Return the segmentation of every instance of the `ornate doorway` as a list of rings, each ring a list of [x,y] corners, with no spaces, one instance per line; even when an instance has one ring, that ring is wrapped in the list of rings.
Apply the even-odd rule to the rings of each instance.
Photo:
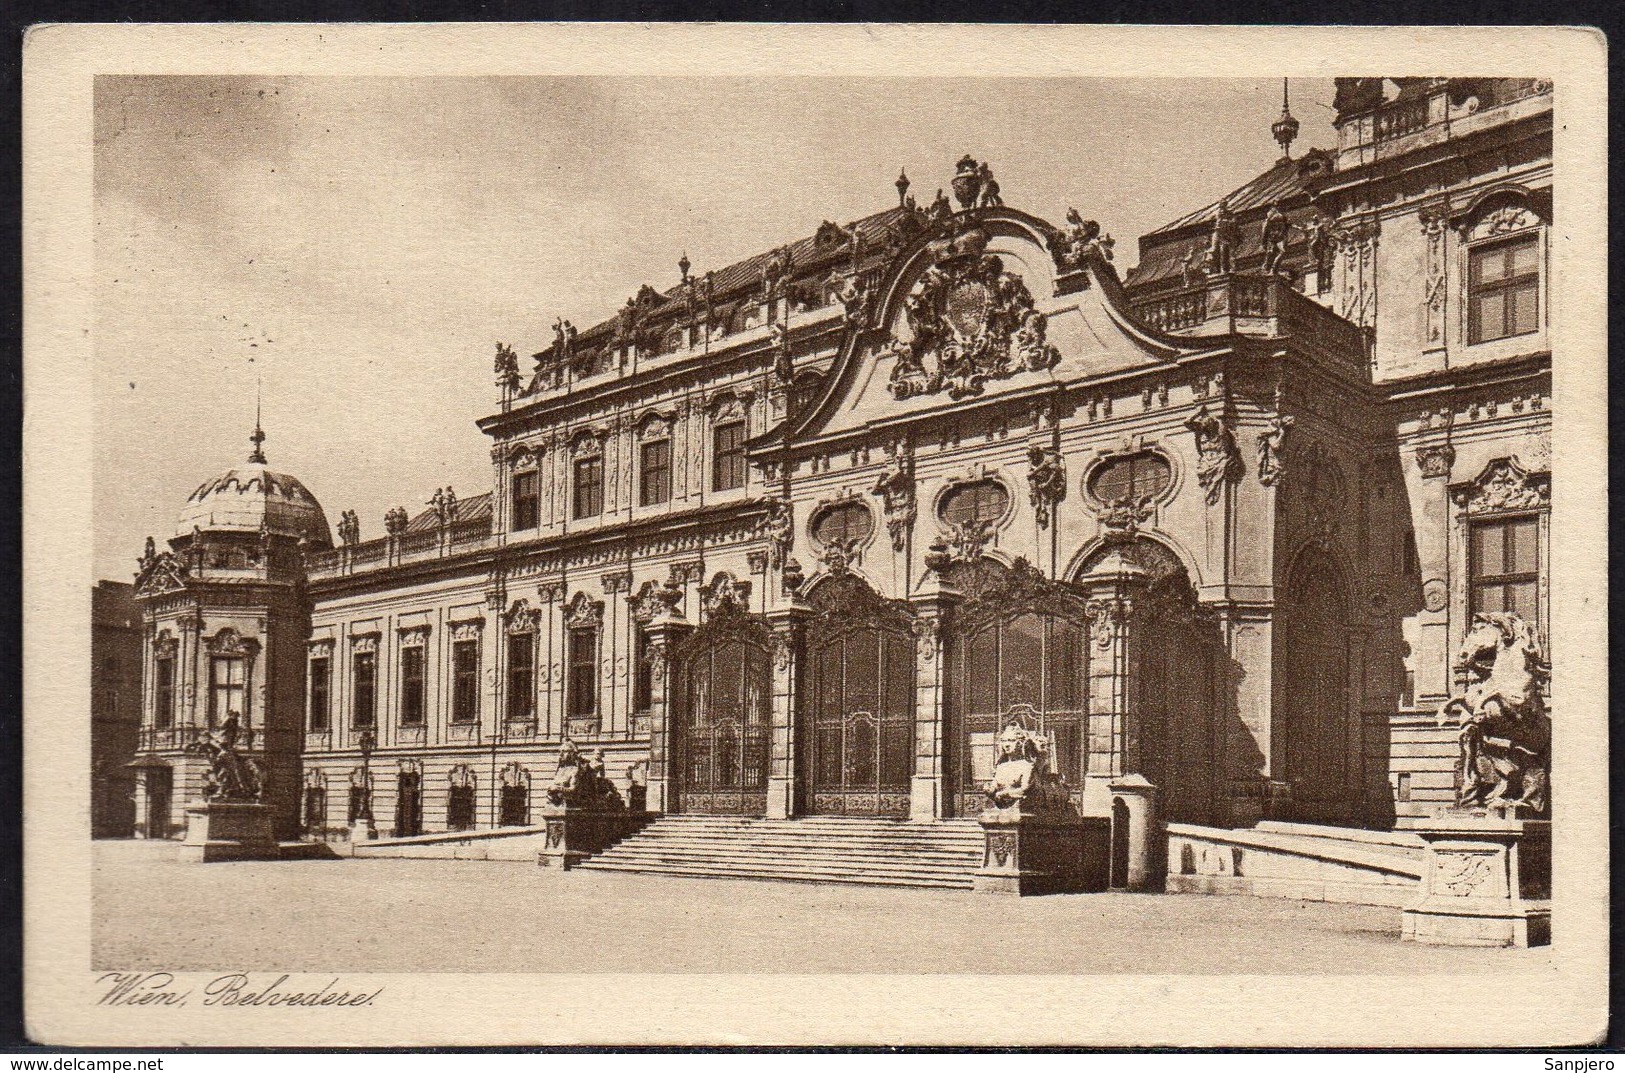
[[[145,769],[146,789],[146,837],[159,839],[170,838],[170,820],[173,792],[173,770],[168,767],[155,766]]]
[[[1357,786],[1351,761],[1357,756],[1359,742],[1351,739],[1351,714],[1349,710],[1349,600],[1341,569],[1326,551],[1310,545],[1296,559],[1289,575],[1285,596],[1278,604],[1277,633],[1278,672],[1276,697],[1285,715],[1286,776],[1292,786],[1293,811],[1305,819],[1337,818],[1351,805],[1346,796]]]
[[[1051,773],[1060,779],[1075,805],[1080,804],[1086,764],[1086,687],[1088,671],[1084,599],[1069,586],[1048,580],[1023,560],[1010,568],[985,560],[955,568],[954,582],[968,598],[956,614],[947,649],[948,666],[950,803],[954,816],[976,816],[985,806],[983,788],[992,776],[999,732],[1013,722],[1050,739]]]
[[[1160,544],[1140,539],[1123,551],[1148,576],[1135,608],[1130,628],[1138,638],[1138,679],[1136,684],[1139,770],[1159,788],[1158,807],[1164,820],[1204,824],[1216,821],[1225,745],[1219,713],[1226,710],[1221,688],[1224,651],[1216,622],[1202,611],[1185,570],[1176,557]]]
[[[705,625],[683,643],[679,652],[678,713],[674,746],[679,784],[677,803],[680,812],[758,815],[765,814],[772,688],[772,633],[765,623],[725,601],[713,610]]]
[[[899,603],[883,600],[857,577],[847,574],[826,580],[810,595],[817,612],[807,631],[807,671],[802,723],[804,808],[814,814],[908,816],[914,760],[915,647],[908,614]]]

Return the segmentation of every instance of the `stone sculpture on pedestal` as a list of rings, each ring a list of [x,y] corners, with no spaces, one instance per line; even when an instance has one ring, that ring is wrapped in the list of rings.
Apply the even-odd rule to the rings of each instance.
[[[984,832],[984,862],[973,878],[973,888],[980,893],[1019,895],[1107,889],[1109,822],[1100,818],[1083,818],[1073,809],[1063,785],[1047,768],[1048,741],[1014,718],[997,739],[998,757],[985,791],[990,805],[978,818]]]
[[[1543,697],[1549,669],[1533,626],[1512,612],[1488,612],[1475,615],[1455,663],[1464,687],[1441,708],[1441,720],[1455,716],[1460,723],[1457,804],[1417,830],[1428,848],[1421,900],[1403,910],[1402,938],[1436,945],[1529,946],[1550,942],[1550,845],[1549,796],[1550,728]]]

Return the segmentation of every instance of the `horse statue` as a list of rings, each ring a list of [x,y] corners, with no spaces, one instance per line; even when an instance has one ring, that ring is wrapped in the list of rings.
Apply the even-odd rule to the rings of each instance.
[[[209,759],[210,769],[205,775],[203,792],[206,800],[239,801],[260,801],[263,789],[263,775],[256,761],[237,752],[237,741],[240,731],[240,715],[232,710],[219,730],[206,733],[204,737],[187,745],[184,750],[188,755],[201,756]]]
[[[1440,722],[1453,717],[1460,723],[1459,787],[1456,804],[1460,808],[1528,809],[1542,815],[1548,807],[1550,744],[1550,724],[1542,691],[1551,671],[1533,627],[1513,612],[1476,613],[1455,663],[1456,672],[1465,676],[1466,686],[1460,694],[1446,702],[1440,710]]]

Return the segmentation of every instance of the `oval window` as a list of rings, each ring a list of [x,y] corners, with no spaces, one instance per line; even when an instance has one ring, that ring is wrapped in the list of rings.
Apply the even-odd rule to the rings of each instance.
[[[1098,467],[1089,479],[1089,491],[1092,497],[1103,504],[1113,504],[1138,501],[1159,496],[1171,483],[1171,467],[1163,457],[1152,451],[1143,451],[1113,458]]]
[[[859,502],[846,502],[829,507],[819,513],[813,520],[812,535],[820,544],[831,545],[837,542],[862,541],[868,537],[874,527],[870,510]]]
[[[941,518],[951,526],[976,521],[992,524],[1001,519],[1009,508],[1009,495],[1001,484],[990,479],[961,485],[951,489],[943,498],[940,509]]]

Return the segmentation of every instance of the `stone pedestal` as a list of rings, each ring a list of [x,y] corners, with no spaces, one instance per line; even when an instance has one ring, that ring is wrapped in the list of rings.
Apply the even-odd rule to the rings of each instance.
[[[538,856],[538,866],[568,870],[587,858],[600,852],[646,825],[654,817],[651,812],[607,811],[568,806],[547,805],[541,810],[545,828],[544,845]]]
[[[278,857],[278,846],[275,838],[272,806],[256,802],[212,801],[191,803],[186,809],[187,829],[180,850],[180,860],[191,862],[206,862],[240,860],[269,860]]]
[[[358,818],[349,825],[349,837],[348,844],[352,848],[358,844],[377,839],[378,835],[375,823],[371,818]]]
[[[1027,895],[1070,892],[1107,890],[1110,825],[1106,819],[1081,817],[1069,811],[1040,814],[1022,813],[1018,808],[985,810],[978,818],[984,832],[984,862],[974,875],[973,889],[982,894]]]
[[[1427,826],[1414,830],[1428,844],[1421,899],[1402,911],[1402,939],[1436,945],[1529,947],[1550,942],[1550,821],[1446,813]]]
[[[1112,797],[1112,836],[1114,864],[1111,885],[1133,891],[1160,890],[1163,877],[1160,868],[1164,857],[1157,805],[1158,788],[1142,775],[1132,774],[1113,781],[1109,787]]]

